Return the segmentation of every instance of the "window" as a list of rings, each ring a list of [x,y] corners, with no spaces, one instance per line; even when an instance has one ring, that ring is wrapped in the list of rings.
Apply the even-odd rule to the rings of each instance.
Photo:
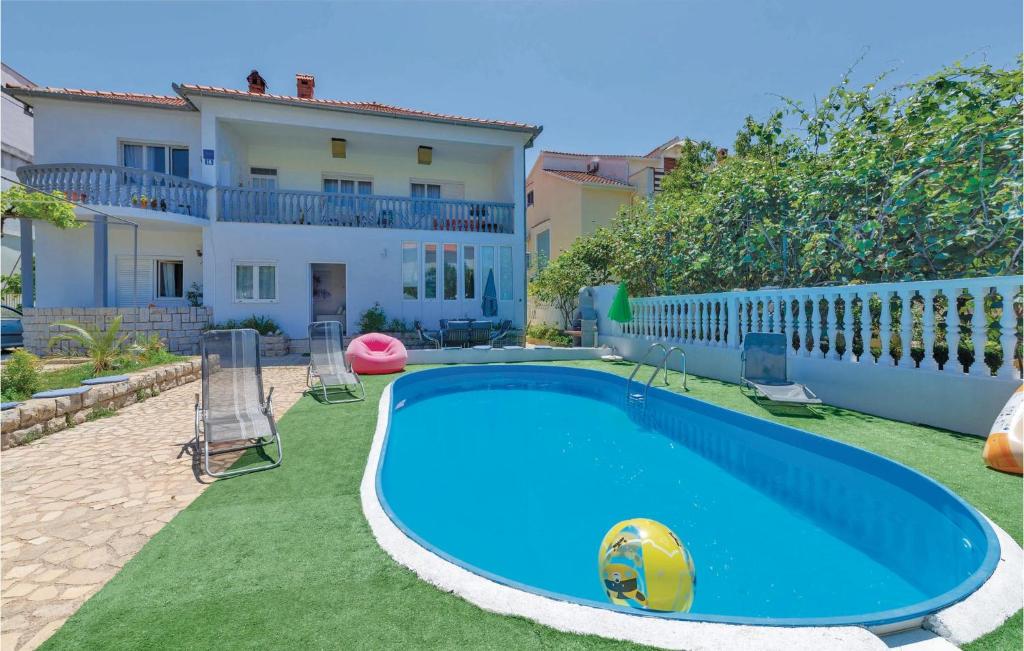
[[[464,246],[463,255],[463,269],[464,291],[463,295],[465,299],[474,299],[476,294],[475,291],[475,247],[471,246]]]
[[[513,289],[512,248],[507,246],[499,247],[500,261],[500,279],[499,296],[500,300],[512,300]]]
[[[423,183],[411,183],[411,196],[414,198],[429,198],[433,199],[441,197],[441,184]]]
[[[156,260],[157,274],[157,289],[156,294],[157,298],[183,298],[183,262],[179,260]]]
[[[536,250],[537,258],[536,262],[538,271],[542,270],[546,267],[550,257],[550,229],[537,233],[536,240]]]
[[[457,264],[458,246],[455,244],[443,244],[443,259],[444,269],[443,284],[444,292],[443,296],[445,300],[456,300],[458,296],[458,268]]]
[[[437,244],[424,244],[424,299],[437,299]]]
[[[527,192],[527,206],[533,206],[534,204],[534,194],[532,190],[531,190]]]
[[[337,177],[328,177],[323,179],[323,191],[327,193],[353,194],[368,195],[373,193],[373,185],[371,180],[355,178]]]
[[[122,163],[124,167],[140,169],[161,173],[167,173],[184,178],[189,177],[189,151],[187,147],[176,147],[167,145],[153,144],[122,143]]]
[[[235,301],[240,302],[268,302],[277,300],[276,265],[256,263],[240,263],[235,265]]]
[[[416,242],[402,242],[402,266],[403,288],[403,297],[406,299],[417,299],[419,292],[419,244]]]

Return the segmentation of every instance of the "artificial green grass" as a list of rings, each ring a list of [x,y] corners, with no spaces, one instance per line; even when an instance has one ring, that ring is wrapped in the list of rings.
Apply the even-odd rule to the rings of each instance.
[[[366,376],[366,402],[325,406],[306,396],[279,421],[285,448],[284,464],[276,469],[217,482],[159,532],[119,574],[79,610],[43,647],[47,649],[174,648],[346,648],[572,649],[637,648],[630,644],[562,633],[523,619],[494,615],[427,584],[392,561],[376,543],[360,511],[359,486],[374,429],[380,392],[395,376]],[[1022,480],[985,469],[980,458],[982,440],[933,429],[906,425],[840,409],[821,408],[822,419],[793,415],[773,416],[741,394],[736,386],[691,376],[689,396],[852,442],[918,468],[959,492],[1020,541]],[[968,647],[972,651],[1021,648],[1020,613],[1003,627]],[[593,362],[563,363],[627,374],[631,367]]]

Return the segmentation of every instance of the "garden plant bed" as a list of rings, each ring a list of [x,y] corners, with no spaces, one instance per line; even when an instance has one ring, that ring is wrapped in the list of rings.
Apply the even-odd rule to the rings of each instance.
[[[2,412],[2,428],[0,436],[0,449],[7,449],[84,422],[93,414],[97,417],[157,394],[162,391],[199,379],[201,366],[199,358],[192,358],[166,365],[152,367],[130,374],[127,381],[92,386],[89,390],[81,394],[54,398],[30,399],[19,406]],[[44,389],[49,389],[78,386],[80,381],[89,377],[90,368],[86,365],[73,367],[55,374],[66,380],[62,383],[51,377],[45,381]],[[75,375],[77,379],[71,384],[68,375]]]

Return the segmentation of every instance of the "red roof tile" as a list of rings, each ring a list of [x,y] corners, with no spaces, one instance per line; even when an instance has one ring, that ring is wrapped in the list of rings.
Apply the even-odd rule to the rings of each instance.
[[[7,84],[5,88],[13,93],[28,96],[38,96],[79,97],[110,102],[141,105],[151,105],[170,108],[188,108],[189,104],[185,99],[179,96],[168,96],[126,92],[104,91],[50,87],[35,87],[29,88],[17,85]]]
[[[175,85],[176,90],[184,96],[193,93],[204,95],[217,95],[261,101],[281,102],[283,103],[345,109],[360,112],[378,113],[404,117],[508,128],[540,133],[541,127],[517,122],[485,119],[423,111],[374,102],[347,101],[313,98],[302,98],[291,96],[251,93],[245,91],[220,87],[192,84]]]
[[[565,156],[569,156],[583,158],[602,158],[621,159],[644,158],[647,156],[643,155],[617,154],[602,154],[580,153],[546,150],[542,150],[540,154],[549,154]]]
[[[617,180],[585,172],[558,170],[544,170],[555,175],[575,182],[602,185],[606,186],[632,190],[634,187]]]

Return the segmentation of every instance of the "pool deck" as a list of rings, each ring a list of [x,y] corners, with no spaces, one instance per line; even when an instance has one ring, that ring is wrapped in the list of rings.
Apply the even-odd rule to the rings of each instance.
[[[1000,560],[992,576],[980,588],[964,600],[930,616],[896,626],[870,629],[853,626],[829,627],[773,627],[672,620],[630,615],[546,597],[492,581],[446,560],[407,536],[386,514],[378,490],[376,475],[390,423],[393,383],[384,388],[378,407],[377,425],[360,488],[361,506],[377,542],[393,559],[439,589],[453,593],[486,610],[500,614],[523,617],[565,632],[596,635],[668,649],[693,649],[720,648],[817,650],[826,649],[952,649],[994,630],[1021,607],[1021,576],[1024,571],[1024,551],[1008,534],[989,520],[1000,542]]]

